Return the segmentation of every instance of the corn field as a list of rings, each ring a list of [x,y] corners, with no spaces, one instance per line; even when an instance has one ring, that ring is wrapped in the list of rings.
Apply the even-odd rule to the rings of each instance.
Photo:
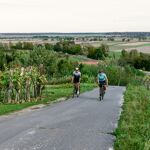
[[[28,102],[34,100],[38,100],[36,99],[41,98],[42,90],[42,89],[47,81],[45,75],[42,74],[39,68],[31,66],[30,67],[24,68],[23,67],[19,68],[11,69],[5,68],[5,71],[1,72],[0,70],[0,99],[1,103],[19,103]]]

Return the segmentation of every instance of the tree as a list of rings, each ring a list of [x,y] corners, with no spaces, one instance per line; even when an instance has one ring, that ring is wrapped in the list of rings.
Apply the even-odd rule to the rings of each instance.
[[[59,61],[57,65],[58,69],[58,74],[62,75],[60,76],[70,75],[72,70],[73,70],[73,66],[68,60],[63,59],[59,60]]]
[[[101,44],[100,48],[102,51],[104,56],[107,57],[108,57],[109,50],[109,46],[105,44]]]
[[[23,49],[28,50],[33,50],[34,46],[32,42],[24,42],[23,45]]]
[[[97,48],[92,47],[88,47],[88,53],[87,57],[95,59],[105,59],[103,58],[108,57],[109,47],[107,45],[103,44],[99,47]]]
[[[128,56],[128,52],[127,51],[123,49],[121,52],[121,57],[123,57],[124,58]]]
[[[16,61],[21,62],[18,64],[20,64],[24,67],[26,67],[30,65],[30,52],[28,51],[22,51],[16,50],[12,53],[13,61],[14,61],[18,62]]]
[[[46,72],[48,75],[48,76],[52,75],[56,72],[57,68],[57,55],[54,51],[50,51],[40,47],[35,47],[34,50],[33,49],[30,53],[30,59],[31,65],[39,66],[39,65],[43,64],[46,70]]]
[[[4,68],[4,64],[6,64],[6,57],[4,56],[6,56],[3,50],[0,49],[0,70],[3,70]]]
[[[73,54],[79,54],[81,51],[81,46],[78,44],[73,44],[70,46],[70,50],[69,48],[68,53]]]
[[[0,50],[4,50],[4,46],[3,43],[0,43]]]
[[[82,50],[81,46],[79,44],[75,44],[75,42],[73,41],[63,41],[56,43],[54,46],[54,51],[66,53],[71,54],[80,54]]]
[[[89,46],[88,48],[87,46],[87,50],[88,52],[87,57],[92,58],[94,59],[95,57],[95,51],[96,51],[94,47],[93,46]]]
[[[13,47],[16,49],[23,49],[23,44],[20,42],[16,43],[17,44]]]
[[[58,52],[63,51],[63,46],[61,42],[59,42],[55,44],[54,47],[54,51]]]
[[[45,48],[48,50],[53,50],[54,46],[53,45],[49,43],[45,43]]]

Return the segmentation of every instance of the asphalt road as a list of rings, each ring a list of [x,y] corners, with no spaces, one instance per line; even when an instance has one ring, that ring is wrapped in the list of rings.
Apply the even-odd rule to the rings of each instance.
[[[111,150],[114,142],[115,138],[112,134],[117,125],[117,123],[121,110],[121,106],[123,99],[122,95],[125,90],[125,87],[109,87],[103,101],[98,101],[98,89],[95,89],[89,92],[84,93],[78,98],[70,99],[70,100],[47,106],[37,110],[28,110],[6,116],[0,116],[0,150]]]

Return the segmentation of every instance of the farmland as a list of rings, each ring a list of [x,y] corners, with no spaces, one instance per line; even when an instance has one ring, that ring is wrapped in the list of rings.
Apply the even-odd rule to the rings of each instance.
[[[125,102],[124,111],[119,122],[118,129],[112,134],[115,134],[117,139],[115,145],[116,150],[119,149],[141,148],[146,147],[148,150],[149,134],[144,139],[144,135],[141,125],[142,125],[146,131],[148,122],[141,122],[138,111],[133,111],[133,107],[136,110],[140,110],[140,116],[145,116],[144,120],[148,120],[149,116],[148,105],[149,99],[145,99],[145,97],[149,97],[149,88],[150,78],[144,74],[141,70],[150,71],[150,55],[149,57],[150,49],[150,44],[149,35],[145,38],[132,37],[133,34],[124,37],[118,35],[116,36],[108,34],[103,35],[97,34],[74,34],[76,35],[69,34],[69,36],[64,34],[50,36],[46,35],[22,34],[10,35],[0,36],[0,111],[0,115],[23,109],[38,104],[51,104],[58,101],[62,97],[66,99],[72,95],[72,86],[71,81],[72,73],[75,67],[79,67],[82,74],[81,85],[81,93],[95,88],[97,86],[96,81],[97,74],[99,70],[104,70],[109,80],[109,85],[126,86],[128,87],[124,96]],[[128,127],[125,122],[128,117],[129,125]],[[132,139],[127,135],[131,135],[128,133],[132,133]],[[138,89],[143,89],[140,93]],[[141,130],[137,130],[140,126]],[[126,129],[126,133],[124,133],[124,129]],[[146,109],[147,114],[144,113]],[[140,137],[138,140],[135,138]],[[136,118],[136,120],[131,118]]]
[[[17,34],[13,33],[15,34],[0,34],[0,43],[8,44],[12,43],[23,42],[30,42],[36,44],[42,44],[46,43],[55,44],[60,41],[69,40],[73,41],[77,44],[79,44],[82,46],[89,46],[98,47],[102,44],[106,44],[109,46],[109,50],[114,52],[123,50],[124,49],[128,51],[131,51],[132,49],[136,49],[140,52],[146,53],[150,53],[150,38],[149,33],[32,33],[28,34],[28,33]]]

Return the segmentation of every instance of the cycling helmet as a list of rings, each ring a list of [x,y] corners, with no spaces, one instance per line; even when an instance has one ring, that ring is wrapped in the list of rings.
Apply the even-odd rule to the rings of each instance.
[[[77,71],[80,69],[77,67],[74,69]]]

